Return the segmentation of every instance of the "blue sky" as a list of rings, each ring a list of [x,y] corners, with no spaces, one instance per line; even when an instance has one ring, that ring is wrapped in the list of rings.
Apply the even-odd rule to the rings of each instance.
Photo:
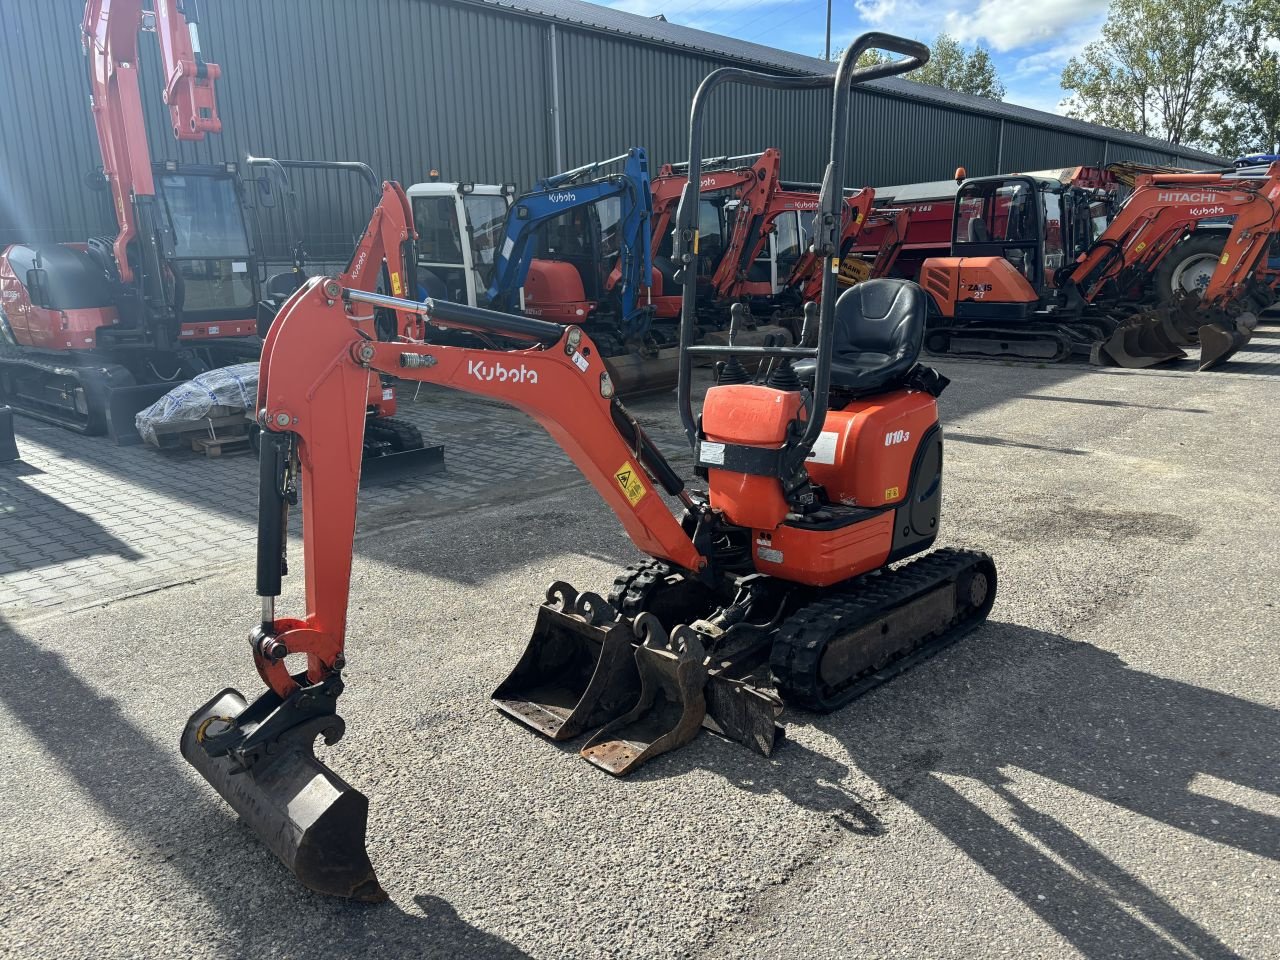
[[[865,30],[878,29],[929,42],[940,32],[948,33],[969,47],[980,42],[989,48],[1007,89],[1006,101],[1057,113],[1062,94],[1058,82],[1063,64],[1098,34],[1110,0],[1034,0],[1028,4],[1010,0],[902,0],[834,0],[832,46],[837,49]],[[672,0],[612,0],[606,5],[648,16],[664,14],[669,21],[821,58],[824,47],[826,0],[706,0],[697,4]]]

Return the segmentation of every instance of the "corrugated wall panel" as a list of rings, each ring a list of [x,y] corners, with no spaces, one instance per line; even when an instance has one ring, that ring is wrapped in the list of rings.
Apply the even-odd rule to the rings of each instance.
[[[1004,172],[1036,170],[1068,165],[1099,165],[1104,161],[1105,141],[1018,123],[1005,121],[1001,165]]]
[[[155,158],[207,163],[241,159],[248,153],[286,158],[364,160],[381,176],[412,183],[437,167],[446,179],[517,182],[524,186],[554,170],[550,20],[445,0],[209,0],[201,5],[203,49],[224,71],[218,90],[224,132],[199,144],[178,143],[170,132],[154,37],[141,36],[141,81]],[[78,35],[83,0],[0,0],[0,80],[7,104],[0,112],[0,240],[72,240],[115,231],[107,193],[89,191],[83,178],[99,164],[88,104],[88,86]],[[636,144],[648,148],[654,165],[686,157],[689,104],[698,82],[722,60],[557,23],[564,167],[608,157]],[[848,181],[875,185],[947,178],[959,164],[975,175],[996,172],[1000,121],[982,114],[863,90],[854,95]],[[720,91],[708,115],[705,153],[747,153],[769,145],[782,149],[788,179],[817,180],[828,151],[830,95],[730,88]],[[369,198],[354,178],[298,174],[313,254],[327,258],[346,248],[367,217]],[[1006,120],[1003,170],[1033,169],[1102,160],[1103,141]],[[1170,162],[1160,152],[1111,144],[1107,158]],[[270,234],[277,233],[279,210],[260,215]]]

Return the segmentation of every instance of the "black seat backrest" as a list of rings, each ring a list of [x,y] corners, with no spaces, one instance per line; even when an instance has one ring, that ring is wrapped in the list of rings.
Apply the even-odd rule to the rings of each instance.
[[[984,219],[976,216],[969,220],[967,230],[967,238],[969,242],[991,242],[991,236]]]
[[[904,372],[915,363],[922,348],[927,310],[927,302],[923,290],[914,282],[892,278],[881,278],[866,281],[849,288],[836,301],[835,316],[834,359],[852,358],[869,353],[886,355],[885,365]]]

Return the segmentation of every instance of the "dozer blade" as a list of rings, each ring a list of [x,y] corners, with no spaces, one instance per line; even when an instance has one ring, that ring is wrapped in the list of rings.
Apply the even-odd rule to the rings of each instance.
[[[1229,359],[1251,339],[1251,329],[1247,321],[1241,323],[1239,317],[1235,323],[1230,321],[1205,324],[1199,328],[1200,351],[1199,372],[1217,367]],[[1253,317],[1249,314],[1241,316]],[[1253,323],[1256,327],[1256,317]]]
[[[1118,328],[1110,337],[1094,346],[1090,361],[1097,365],[1112,365],[1129,368],[1140,369],[1179,359],[1185,359],[1186,355],[1166,334],[1163,327],[1144,319],[1140,322]]]
[[[678,378],[679,362],[679,348],[665,348],[652,352],[634,351],[605,358],[605,364],[613,381],[616,394],[621,397],[632,397],[674,389]]]
[[[514,670],[493,693],[492,699],[499,710],[553,740],[567,740],[615,718],[630,708],[641,694],[640,678],[632,653],[631,630],[606,601],[592,593],[579,594],[570,585],[557,581],[548,588],[546,601],[540,608],[532,637]]]
[[[247,770],[233,751],[220,754],[209,742],[260,709],[262,698],[250,706],[238,691],[227,688],[195,712],[187,722],[181,738],[181,753],[306,887],[321,893],[370,902],[386,900],[364,846],[369,800],[314,757],[314,738],[322,733],[330,744],[342,735],[342,721],[334,714],[313,719],[267,746]],[[273,694],[266,694],[267,706],[281,703]]]
[[[445,466],[443,445],[427,445],[412,449],[366,457],[361,464],[361,487],[385,485],[404,479],[412,479],[442,472]]]
[[[708,674],[701,642],[691,629],[682,625],[674,630],[668,648],[658,647],[660,633],[642,622],[647,617],[656,625],[657,619],[643,613],[637,618],[636,629],[649,634],[643,643],[635,647],[634,660],[641,679],[640,699],[630,711],[601,728],[582,749],[581,755],[594,765],[616,776],[624,776],[654,757],[684,745],[697,735],[707,713],[705,689]]]

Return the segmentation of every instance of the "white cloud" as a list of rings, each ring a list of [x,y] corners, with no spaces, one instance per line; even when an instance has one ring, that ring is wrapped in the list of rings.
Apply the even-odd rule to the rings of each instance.
[[[1004,52],[1037,43],[1048,42],[1061,43],[1064,34],[1077,33],[1086,22],[1091,28],[1105,15],[1109,5],[1109,0],[1038,0],[1034,3],[1012,3],[1007,0],[982,0],[975,11],[951,10],[944,17],[944,30],[963,43],[984,41],[997,51]]]
[[[1038,0],[1034,3],[1017,3],[1008,0],[952,0],[856,0],[855,9],[866,23],[910,36],[933,36],[943,31],[964,44],[983,42],[996,51],[1003,52],[1046,42],[1062,45],[1064,37],[1078,33],[1083,26],[1095,30],[1109,7],[1109,0]]]

